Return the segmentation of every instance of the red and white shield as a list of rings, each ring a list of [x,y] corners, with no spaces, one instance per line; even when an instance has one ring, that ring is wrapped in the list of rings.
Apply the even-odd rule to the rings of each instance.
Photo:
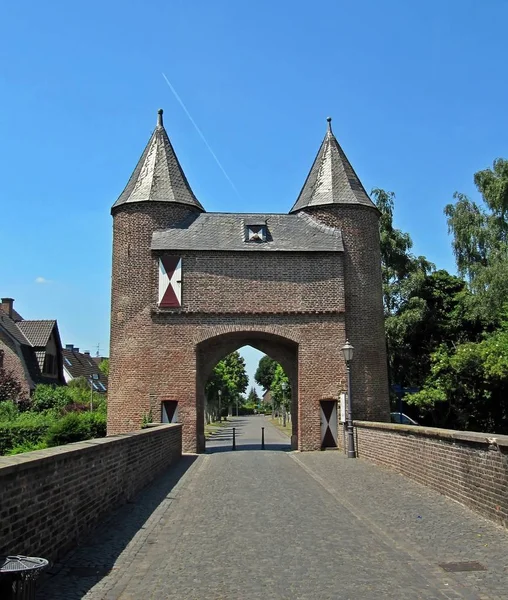
[[[158,306],[164,308],[172,308],[181,306],[181,258],[172,256],[159,258],[159,291]]]

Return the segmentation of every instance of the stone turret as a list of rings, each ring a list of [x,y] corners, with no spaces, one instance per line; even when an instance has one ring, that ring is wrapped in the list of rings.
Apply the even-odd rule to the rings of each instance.
[[[149,412],[149,377],[143,379],[139,376],[150,362],[154,349],[148,336],[139,334],[150,329],[151,321],[151,311],[156,283],[156,262],[150,250],[152,235],[154,231],[176,226],[181,222],[205,211],[194,194],[178,160],[163,124],[163,111],[159,110],[156,126],[124,190],[112,207],[113,227],[112,297],[108,426],[109,431],[126,431],[138,428],[143,415]],[[122,403],[122,398],[143,398],[139,405]]]
[[[354,419],[389,421],[387,362],[384,326],[379,229],[379,211],[369,197],[333,133],[329,117],[327,131],[310,171],[291,213],[303,211],[322,223],[341,230],[344,244],[345,306],[346,335],[355,348],[355,356],[352,365],[352,393]]]

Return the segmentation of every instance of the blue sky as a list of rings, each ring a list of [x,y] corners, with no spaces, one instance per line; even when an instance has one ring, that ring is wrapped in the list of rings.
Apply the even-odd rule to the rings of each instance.
[[[42,2],[6,3],[0,24],[0,162],[3,171],[0,192],[0,295],[15,297],[17,309],[27,318],[57,318],[64,343],[73,343],[83,349],[108,351],[111,241],[110,207],[122,190],[155,125],[157,108],[165,108],[165,125],[195,193],[208,211],[289,211],[302,185],[326,130],[326,116],[332,116],[334,131],[368,191],[377,186],[397,193],[396,225],[412,235],[415,253],[425,255],[440,268],[455,269],[443,209],[456,189],[476,197],[472,180],[473,172],[489,166],[496,157],[508,157],[508,80],[506,76],[508,4],[505,0],[429,0],[423,3],[390,0],[322,1],[285,0],[249,2],[184,0]],[[239,192],[234,191],[161,75],[166,73]],[[252,372],[257,358],[249,357]]]

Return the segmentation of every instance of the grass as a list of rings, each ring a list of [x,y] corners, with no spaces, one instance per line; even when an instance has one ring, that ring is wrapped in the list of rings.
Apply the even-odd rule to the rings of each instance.
[[[287,419],[286,426],[285,428],[281,423],[280,425],[278,418],[273,419],[269,418],[270,422],[277,428],[284,433],[289,437],[291,437],[292,433],[292,423],[288,420]]]
[[[227,426],[231,424],[231,423],[227,421],[223,421],[219,422],[216,421],[205,425],[205,439],[208,439],[212,437],[219,429]]]

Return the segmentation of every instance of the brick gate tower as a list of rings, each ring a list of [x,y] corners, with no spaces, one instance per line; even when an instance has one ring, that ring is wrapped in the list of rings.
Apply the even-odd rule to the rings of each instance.
[[[388,421],[389,409],[377,207],[372,203],[333,134],[329,120],[327,132],[298,199],[289,214],[206,213],[188,183],[165,130],[160,109],[156,127],[124,191],[113,206],[113,249],[110,371],[108,401],[108,431],[109,435],[139,429],[143,418],[150,415],[154,422],[182,421],[185,451],[204,451],[204,387],[213,368],[220,359],[244,345],[252,345],[281,363],[290,380],[292,392],[292,446],[304,451],[337,445],[337,398],[345,389],[345,367],[341,351],[347,337],[356,348],[352,369],[354,418]]]

